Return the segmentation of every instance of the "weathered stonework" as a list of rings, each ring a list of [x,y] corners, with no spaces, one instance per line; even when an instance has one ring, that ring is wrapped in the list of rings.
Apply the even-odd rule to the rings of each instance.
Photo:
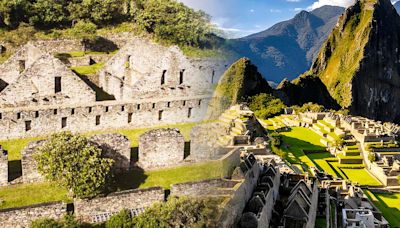
[[[177,46],[167,47],[141,39],[134,38],[112,58],[105,66],[100,73],[100,86],[108,93],[114,95],[117,100],[131,100],[138,97],[145,98],[170,97],[188,97],[201,94],[206,94],[211,95],[213,84],[217,83],[220,77],[225,70],[228,64],[224,61],[217,59],[197,59],[186,57]]]
[[[178,129],[155,129],[147,132],[140,136],[139,143],[139,166],[145,169],[164,167],[176,165],[183,161],[184,155],[185,140],[181,133],[180,133]]]
[[[22,163],[22,178],[24,183],[28,183],[39,182],[46,180],[45,179],[38,171],[37,167],[37,163],[34,158],[33,156],[37,148],[44,145],[45,141],[41,140],[43,141],[40,141],[30,142],[26,148],[21,152],[22,156],[21,165]]]
[[[27,207],[7,209],[0,209],[0,227],[4,227],[6,228],[10,227],[17,228],[25,228],[29,227],[32,221],[43,218],[61,219],[67,212],[67,207],[65,203],[59,202],[54,203],[49,203],[31,206]]]
[[[74,202],[74,207],[75,215],[78,220],[91,223],[96,222],[103,222],[109,219],[111,215],[119,212],[124,209],[140,212],[145,208],[150,206],[155,203],[164,201],[165,196],[164,191],[161,187],[156,187],[152,188],[135,190],[130,190],[121,192],[117,192],[109,195],[105,197],[101,197],[92,199],[76,199]]]
[[[8,184],[8,157],[6,153],[2,149],[1,144],[0,146],[0,186],[4,186]]]
[[[97,146],[102,149],[104,157],[113,159],[114,163],[113,167],[117,172],[121,172],[128,171],[130,167],[131,155],[131,144],[128,138],[120,134],[104,134],[100,135],[96,135],[88,139]]]

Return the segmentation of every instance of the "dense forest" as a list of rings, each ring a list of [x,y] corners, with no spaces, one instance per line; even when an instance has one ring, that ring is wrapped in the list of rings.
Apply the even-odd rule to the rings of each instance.
[[[175,0],[15,0],[11,1],[7,0],[0,0],[0,30],[5,31],[12,31],[17,29],[26,28],[20,31],[26,31],[27,27],[37,31],[47,32],[55,30],[64,30],[73,29],[78,30],[74,33],[79,35],[79,31],[84,31],[89,34],[94,30],[106,27],[115,26],[128,23],[133,25],[142,31],[151,34],[157,39],[184,46],[201,47],[209,47],[218,40],[212,33],[213,29],[210,23],[210,19],[208,15],[201,11],[196,11]]]

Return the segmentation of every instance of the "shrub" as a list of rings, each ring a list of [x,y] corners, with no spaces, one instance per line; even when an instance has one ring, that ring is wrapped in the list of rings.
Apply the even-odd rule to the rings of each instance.
[[[32,228],[61,228],[64,226],[61,223],[53,219],[43,218],[45,219],[39,219],[32,222],[30,226]]]
[[[132,219],[129,211],[127,210],[122,210],[121,212],[113,216],[106,222],[105,227],[108,228],[123,228],[132,227]]]
[[[75,197],[93,197],[100,193],[104,188],[113,163],[113,159],[102,158],[102,151],[90,143],[87,138],[79,135],[75,135],[69,132],[62,132],[51,136],[49,140],[42,146],[38,148],[34,157],[37,162],[39,172],[47,178],[48,180],[57,182],[71,190]]]
[[[368,154],[368,160],[372,162],[376,161],[376,157],[375,153],[371,152]]]
[[[70,31],[70,33],[73,37],[86,40],[94,40],[96,37],[97,30],[97,26],[94,23],[85,21],[80,21],[76,23]]]

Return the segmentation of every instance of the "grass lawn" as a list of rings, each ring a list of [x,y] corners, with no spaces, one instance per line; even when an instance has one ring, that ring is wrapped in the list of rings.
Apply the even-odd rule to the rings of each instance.
[[[190,132],[193,127],[200,123],[187,123],[189,124],[168,125],[164,126],[160,126],[152,128],[127,129],[112,130],[106,131],[101,131],[91,132],[84,135],[91,135],[105,133],[119,133],[126,136],[131,142],[132,147],[137,147],[138,145],[139,136],[147,131],[151,129],[158,128],[179,128],[184,137],[186,141],[189,141]],[[27,146],[29,142],[40,140],[45,138],[45,136],[41,137],[17,139],[4,141],[0,141],[0,145],[2,145],[4,149],[8,151],[8,157],[9,161],[21,160],[21,151]]]
[[[72,200],[67,197],[67,191],[64,189],[55,185],[54,183],[38,183],[36,184],[23,184],[4,187],[0,188],[0,199],[4,202],[0,203],[0,208],[18,207],[47,202],[58,201],[62,201],[69,202]]]
[[[373,193],[365,189],[365,193],[368,197],[374,204],[375,206],[379,208],[383,215],[388,221],[390,223],[391,227],[400,227],[400,193],[392,193],[394,194],[386,193]]]
[[[382,185],[377,179],[370,175],[366,169],[351,169],[341,168],[342,172],[347,176],[347,178],[357,183],[362,186],[380,186]]]
[[[283,145],[281,149],[288,153],[287,160],[291,163],[296,163],[303,164],[308,167],[316,166],[314,162],[308,156],[303,153],[303,150],[323,150],[326,148],[318,141],[322,138],[318,134],[307,128],[297,127],[293,127],[290,131],[286,132],[282,132],[282,137]]]
[[[87,66],[83,66],[71,67],[71,71],[72,70],[81,75],[92,75],[96,74],[99,69],[103,68],[104,64],[105,63],[98,63],[91,65]]]

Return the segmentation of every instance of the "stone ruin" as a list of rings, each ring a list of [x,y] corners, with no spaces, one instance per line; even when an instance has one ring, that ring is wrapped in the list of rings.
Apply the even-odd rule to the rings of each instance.
[[[141,135],[139,141],[139,160],[138,164],[141,168],[148,169],[164,167],[175,165],[184,160],[185,139],[178,129],[155,129],[147,132]]]
[[[4,186],[8,184],[8,157],[7,153],[3,150],[1,144],[0,146],[0,186]]]
[[[114,167],[115,171],[120,172],[124,172],[129,171],[130,167],[131,159],[131,144],[128,138],[120,134],[104,134],[100,135],[96,135],[88,139],[97,146],[102,149],[104,157],[108,158],[112,158],[115,162],[114,163]]]
[[[131,159],[131,150],[130,141],[126,137],[119,134],[105,134],[101,135],[97,135],[93,136],[88,139],[95,145],[102,149],[104,153],[103,156],[107,158],[112,158],[115,162],[113,168],[115,172],[119,173],[129,171]],[[26,148],[22,152],[22,158],[21,162],[22,166],[22,179],[23,183],[41,182],[45,180],[43,176],[38,172],[37,165],[33,155],[38,147],[42,146],[46,143],[45,139],[40,141],[30,142]],[[9,172],[5,172],[6,174]]]

